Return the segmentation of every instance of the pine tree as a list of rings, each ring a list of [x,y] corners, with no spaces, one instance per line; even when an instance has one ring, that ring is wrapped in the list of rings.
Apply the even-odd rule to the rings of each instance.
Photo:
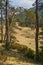
[[[40,52],[42,63],[43,61],[43,2],[39,8],[39,10],[42,10],[41,14],[42,18],[41,26],[41,30],[40,34],[41,38],[39,39],[41,39],[40,44],[41,42],[40,50],[41,48],[41,54]]]
[[[38,0],[36,0],[36,59],[38,62],[38,37],[39,29],[39,25],[38,14]]]
[[[41,13],[42,18],[41,29],[41,37],[42,35],[41,39],[43,40],[43,11]],[[39,10],[43,10],[43,4],[43,3],[42,3],[39,9]],[[42,44],[42,49],[43,51],[43,46]],[[41,43],[43,44],[43,41]]]
[[[3,23],[2,12],[2,7],[3,5],[2,0],[0,0],[0,4],[1,14],[1,43],[3,40]]]
[[[6,0],[6,47],[5,45],[6,50],[9,50],[10,46],[10,35],[9,26],[8,15],[8,0]]]

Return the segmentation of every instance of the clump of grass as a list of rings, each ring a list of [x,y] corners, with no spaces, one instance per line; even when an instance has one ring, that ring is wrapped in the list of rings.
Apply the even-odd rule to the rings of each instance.
[[[18,44],[19,43],[13,43],[15,44],[11,44],[11,48],[13,49],[17,49],[18,51],[22,51],[22,52],[27,49],[27,46]]]
[[[0,54],[1,55],[3,55],[3,51],[1,49]]]
[[[19,43],[13,43],[15,44],[11,44],[11,48],[14,49],[20,50],[21,49],[21,45],[17,44]]]
[[[22,28],[16,26],[14,27],[20,30],[22,30]]]
[[[7,59],[7,57],[5,53],[3,53],[5,52],[1,50],[0,53],[0,61],[5,62]]]
[[[29,43],[30,45],[32,44],[30,43]]]
[[[33,50],[29,48],[29,50],[28,48],[26,52],[25,50],[25,56],[28,58],[34,59],[34,51]]]

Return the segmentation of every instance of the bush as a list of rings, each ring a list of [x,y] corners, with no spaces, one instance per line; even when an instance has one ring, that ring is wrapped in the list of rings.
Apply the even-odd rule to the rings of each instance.
[[[23,53],[25,53],[27,51],[28,47],[24,45],[21,45],[21,47],[20,51]]]
[[[18,44],[19,43],[13,43],[15,44],[11,44],[11,48],[14,49],[16,49],[21,52],[24,53],[27,48],[27,46]]]
[[[16,44],[15,44],[11,46],[13,49],[17,49],[17,50],[21,52],[19,53],[22,53],[25,57],[29,58],[34,59],[34,51],[27,47],[28,46],[18,44],[17,42]]]
[[[34,59],[34,51],[30,49],[29,48],[26,52],[25,50],[25,56],[28,58]]]
[[[19,50],[21,47],[22,46],[17,43],[13,43],[15,44],[11,44],[11,48],[14,49],[15,49]]]
[[[39,60],[42,64],[43,62],[43,51],[42,49],[39,53]]]

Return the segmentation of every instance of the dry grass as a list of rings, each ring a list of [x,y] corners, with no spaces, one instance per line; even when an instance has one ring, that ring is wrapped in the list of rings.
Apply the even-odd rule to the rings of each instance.
[[[2,62],[0,60],[0,65],[41,65],[39,64],[34,62],[33,60],[25,58],[26,57],[22,57],[24,56],[16,50],[8,50],[10,51],[3,50],[5,54],[1,55],[2,60],[1,58]],[[3,60],[4,58],[4,62]],[[6,58],[6,56],[7,56],[7,57]]]
[[[15,30],[17,34],[15,34],[16,39],[20,42],[15,41],[18,43],[22,45],[24,45],[28,46],[28,48],[33,48],[31,49],[35,50],[35,30],[31,30],[30,28],[26,27],[24,28],[23,26],[22,30],[20,30],[16,28],[13,30]],[[31,47],[31,46],[32,46],[33,47]]]
[[[19,50],[25,46],[26,49],[27,47],[30,48],[35,51],[35,29],[34,30],[31,30],[31,28],[28,28],[28,27],[20,27],[18,26],[18,28],[17,27],[16,28],[13,28],[13,31],[16,32],[16,33],[13,33],[13,36],[15,36],[17,40],[15,41],[15,43],[13,44],[12,45],[14,49],[17,49]],[[37,64],[32,61],[30,61],[30,59],[28,60],[25,58],[23,57],[23,55],[21,55],[22,54],[17,51],[17,50],[5,51],[6,55],[3,55],[2,57],[0,57],[1,59],[5,57],[6,58],[6,55],[7,55],[7,60],[5,62],[0,62],[0,65],[40,65],[40,64]],[[1,48],[1,44],[0,44],[0,48]],[[18,42],[18,41],[20,41]],[[15,44],[15,43],[17,43]],[[24,45],[22,46],[22,45]],[[5,29],[4,29],[5,30]],[[4,32],[5,33],[5,32]],[[17,33],[17,34],[16,34]]]

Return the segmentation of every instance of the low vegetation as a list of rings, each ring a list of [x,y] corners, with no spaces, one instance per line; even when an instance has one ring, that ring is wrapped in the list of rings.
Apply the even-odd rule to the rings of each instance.
[[[23,54],[24,57],[32,60],[35,60],[35,55],[36,57],[35,51],[34,51],[30,48],[26,47],[28,46],[17,44],[19,43],[16,43],[10,46],[12,47],[10,48],[18,50],[19,52]],[[43,63],[43,52],[42,51],[43,50],[39,51],[39,58],[38,62]]]

